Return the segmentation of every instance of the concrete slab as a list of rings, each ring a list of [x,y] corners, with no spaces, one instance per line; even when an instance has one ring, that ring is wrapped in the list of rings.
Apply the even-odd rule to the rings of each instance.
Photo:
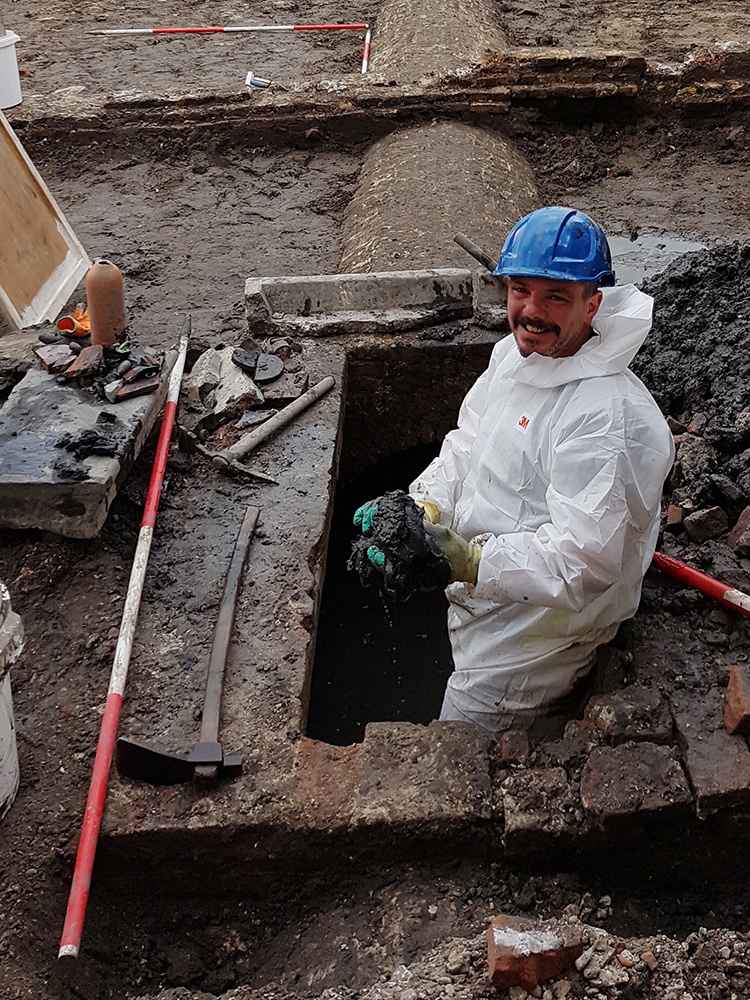
[[[107,404],[82,388],[58,384],[56,377],[32,367],[13,390],[0,411],[0,527],[17,529],[36,528],[73,538],[93,538],[99,533],[118,488],[132,465],[153,426],[166,398],[168,378],[175,356],[172,352],[166,359],[159,389],[155,393],[116,404]],[[70,445],[84,432],[102,431],[112,438],[114,454],[77,457],[63,446],[67,436]]]
[[[450,320],[470,317],[473,313],[473,285],[471,271],[455,268],[429,270],[249,279],[245,287],[245,303],[249,334],[258,337],[274,334],[321,336],[350,333],[386,333],[413,329]]]

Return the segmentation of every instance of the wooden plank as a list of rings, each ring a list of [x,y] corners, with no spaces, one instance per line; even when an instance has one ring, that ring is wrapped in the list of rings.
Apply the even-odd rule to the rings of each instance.
[[[90,266],[90,259],[1,111],[0,113],[0,231],[3,235],[0,241],[0,311],[13,328],[20,329],[45,321],[54,319]]]

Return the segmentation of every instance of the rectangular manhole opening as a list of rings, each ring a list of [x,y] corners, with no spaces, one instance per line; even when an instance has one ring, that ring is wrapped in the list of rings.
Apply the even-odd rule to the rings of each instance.
[[[496,336],[483,332],[482,342],[466,342],[457,331],[456,342],[439,343],[437,329],[416,335],[412,345],[350,358],[341,476],[335,496],[317,632],[306,733],[310,738],[341,746],[363,741],[367,723],[406,721],[425,724],[438,717],[447,680],[453,668],[447,625],[447,601],[442,590],[413,594],[407,601],[398,602],[375,589],[365,588],[347,564],[356,531],[352,518],[358,506],[395,488],[408,491],[409,485],[437,455],[444,434],[454,426],[462,397],[484,368]]]

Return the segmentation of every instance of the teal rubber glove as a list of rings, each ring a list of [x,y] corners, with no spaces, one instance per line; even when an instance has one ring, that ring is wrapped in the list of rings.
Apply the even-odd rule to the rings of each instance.
[[[452,582],[464,582],[475,585],[477,581],[479,564],[481,556],[481,546],[475,543],[466,541],[463,537],[445,526],[424,519],[424,530],[437,544],[450,563],[452,575]]]
[[[353,519],[354,527],[359,527],[363,534],[370,534],[372,530],[372,523],[378,509],[377,500],[366,502],[356,510]]]

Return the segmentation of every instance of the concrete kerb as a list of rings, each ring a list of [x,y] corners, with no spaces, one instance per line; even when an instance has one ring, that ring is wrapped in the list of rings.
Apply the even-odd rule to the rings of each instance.
[[[455,320],[473,318],[480,312],[485,321],[494,315],[498,323],[502,320],[503,285],[489,276],[477,281],[468,269],[442,268],[426,270],[248,279],[245,288],[245,305],[249,333],[253,336],[325,336],[347,334],[384,334],[411,330]]]

